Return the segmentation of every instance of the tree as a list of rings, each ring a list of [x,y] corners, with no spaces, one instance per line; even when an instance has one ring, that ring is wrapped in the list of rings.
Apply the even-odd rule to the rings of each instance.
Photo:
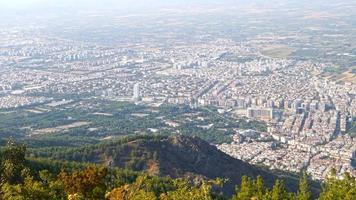
[[[11,141],[8,141],[6,146],[1,154],[0,173],[1,171],[0,178],[0,185],[7,183],[11,184],[15,184],[20,183],[23,181],[21,174],[22,170],[26,169],[26,158],[25,160],[26,147],[23,145],[18,145]]]
[[[145,200],[154,200],[158,199],[157,196],[159,196],[161,192],[162,193],[166,192],[166,186],[169,184],[160,179],[157,177],[150,177],[146,175],[142,175],[144,176],[139,176],[134,183],[130,184],[126,184],[113,190],[107,194],[106,198],[110,200],[132,200],[130,199],[137,200],[135,199],[140,200],[140,199]]]
[[[341,179],[337,179],[335,171],[332,171],[331,175],[326,181],[323,186],[323,189],[321,194],[320,195],[319,200],[351,200],[356,199],[356,182],[355,177],[352,177],[349,173],[345,173],[343,178]]]
[[[64,190],[61,184],[57,180],[50,178],[49,172],[39,172],[42,178],[43,174],[47,174],[47,179],[41,178],[37,181],[33,177],[29,175],[28,171],[24,170],[23,174],[25,177],[23,183],[19,184],[13,184],[7,183],[1,188],[3,194],[2,199],[13,200],[62,200],[66,199],[66,194],[65,196]]]
[[[113,190],[105,196],[109,200],[156,200],[157,198],[154,193],[149,191],[145,191],[144,189],[139,189],[134,187],[136,186],[127,184],[127,185],[122,186]]]
[[[186,181],[185,181],[178,179],[176,180],[175,181],[176,189],[172,191],[170,191],[166,194],[163,194],[160,199],[163,200],[184,200],[188,199],[193,200],[213,200],[213,196],[212,187],[214,185],[220,185],[220,180],[210,181],[203,181],[199,187],[195,187],[191,185]]]
[[[255,183],[255,196],[258,200],[262,200],[266,190],[265,189],[264,182],[261,176],[258,176]]]
[[[236,192],[237,192],[235,196],[231,199],[236,200],[249,200],[253,197],[254,193],[253,184],[251,180],[252,179],[246,176],[243,176],[241,180],[241,184],[240,187],[237,187]]]
[[[134,183],[125,185],[117,188],[108,193],[106,197],[110,200],[188,200],[209,200],[216,199],[212,191],[212,186],[221,186],[222,180],[218,179],[210,181],[203,181],[198,185],[192,185],[189,181],[182,179],[175,179],[161,178],[153,176],[154,177],[143,175],[138,177]]]
[[[311,193],[309,184],[308,180],[308,176],[305,171],[301,175],[299,182],[299,189],[297,195],[297,200],[311,200]]]
[[[76,171],[72,173],[68,173],[63,171],[59,174],[59,180],[63,183],[66,193],[71,196],[75,195],[79,195],[88,200],[95,199],[95,200],[104,198],[106,190],[106,186],[105,179],[108,172],[107,168],[101,168],[90,166],[81,171]]]
[[[281,181],[277,179],[272,189],[269,193],[265,195],[265,199],[272,200],[285,200],[294,199],[292,193],[288,193],[285,188],[283,181]]]

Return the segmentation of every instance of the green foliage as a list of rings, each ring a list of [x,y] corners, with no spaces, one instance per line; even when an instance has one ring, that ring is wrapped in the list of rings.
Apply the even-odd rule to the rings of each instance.
[[[105,178],[108,172],[106,168],[87,167],[87,168],[81,171],[76,171],[72,173],[68,173],[64,171],[61,172],[58,177],[61,182],[63,183],[65,192],[70,195],[78,194],[87,200],[91,200],[102,199],[105,194],[107,187],[105,183]]]
[[[267,194],[266,199],[273,200],[293,200],[294,198],[294,194],[290,193],[289,194],[286,190],[283,182],[277,179],[271,191]]]
[[[106,195],[109,200],[128,200],[135,199],[139,200],[143,199],[150,200],[214,200],[214,194],[212,190],[213,186],[219,185],[219,180],[211,181],[203,181],[199,186],[195,186],[187,180],[181,179],[173,179],[153,177],[145,175],[138,177],[134,183],[125,185],[117,188],[113,190]]]
[[[157,134],[170,135],[178,132],[188,136],[197,136],[211,143],[218,144],[231,141],[232,129],[252,129],[260,131],[266,131],[266,124],[262,122],[252,121],[241,119],[236,119],[228,114],[222,115],[218,114],[215,108],[201,108],[193,109],[188,106],[181,106],[163,105],[158,108],[124,102],[117,102],[93,100],[87,100],[82,103],[74,102],[65,106],[55,108],[44,105],[13,109],[9,112],[0,113],[0,135],[4,138],[14,137],[31,148],[40,147],[68,147],[81,146],[98,143],[103,137],[112,136],[120,137],[137,134],[147,134],[150,128],[158,130]],[[91,124],[58,132],[58,134],[42,135],[35,137],[28,138],[24,136],[29,134],[35,130],[66,125],[80,121],[88,122]],[[171,127],[164,122],[166,121],[175,121],[181,125],[177,127]],[[34,113],[27,110],[32,110],[44,109],[49,112]],[[209,129],[201,128],[212,123],[213,127]]]
[[[341,179],[336,178],[335,173],[332,173],[330,177],[327,180],[324,185],[323,190],[320,196],[319,200],[352,200],[356,199],[356,182],[355,177],[350,176],[350,174],[346,173],[345,174],[343,178]]]
[[[233,200],[249,200],[255,196],[255,192],[254,185],[255,187],[254,181],[250,180],[252,179],[245,176],[242,177],[240,188],[239,186],[237,189],[237,193],[233,198]]]
[[[2,188],[3,198],[10,200],[50,200],[48,199],[55,200],[62,200],[66,199],[66,195],[64,192],[62,184],[46,171],[41,171],[40,173],[41,175],[39,180],[35,180],[32,176],[28,175],[25,176],[23,183],[11,185],[12,184],[6,183]]]
[[[263,180],[260,176],[255,180],[245,176],[243,176],[241,181],[241,185],[236,188],[236,193],[232,198],[232,200],[252,200],[250,199],[259,200],[294,200],[294,194],[287,191],[286,190],[283,182],[279,180],[276,180],[276,181],[272,189],[273,190],[270,190],[264,186]]]
[[[98,155],[110,155],[115,158],[120,152],[124,150],[131,141],[145,142],[150,141],[158,141],[163,138],[165,138],[168,136],[153,136],[143,135],[141,136],[129,136],[118,140],[114,140],[94,145],[86,146],[78,148],[79,147],[67,148],[61,148],[57,147],[53,148],[43,148],[29,149],[28,154],[32,157],[49,158],[53,160],[60,160],[82,162],[90,162],[90,161],[94,162],[98,159]],[[136,156],[134,151],[131,153],[134,155],[128,155],[129,159],[130,157],[134,158]]]
[[[171,191],[166,194],[161,195],[160,199],[165,200],[182,200],[186,199],[199,200],[213,200],[213,195],[212,188],[214,184],[213,182],[204,182],[198,187],[193,187],[186,182],[187,181],[182,181],[176,180],[175,184],[177,189],[173,191]]]
[[[44,159],[32,159],[28,160],[25,158],[26,148],[22,145],[18,145],[12,142],[8,142],[6,147],[0,151],[0,176],[1,180],[0,191],[0,199],[13,200],[63,200],[67,199],[78,200],[99,200],[103,199],[114,200],[206,200],[215,200],[226,199],[226,197],[220,196],[219,189],[222,185],[222,181],[219,179],[213,181],[197,179],[193,180],[181,179],[174,179],[166,177],[151,176],[144,173],[135,172],[125,169],[112,169],[100,167],[83,163],[52,161]],[[260,176],[255,179],[243,176],[240,185],[236,186],[236,193],[233,195],[232,200],[312,200],[307,173],[302,173],[300,177],[299,188],[297,193],[291,193],[286,190],[283,181],[277,180],[272,188],[265,187],[263,179]],[[336,177],[336,171],[332,169],[330,177],[325,182],[318,200],[352,200],[356,199],[356,179],[347,173],[340,179]],[[150,138],[158,141],[160,137]],[[140,136],[144,138],[147,136]]]
[[[297,195],[297,200],[311,200],[311,197],[312,195],[310,191],[310,188],[308,180],[308,174],[307,176],[306,172],[303,172],[300,178],[299,185],[299,189]]]
[[[6,146],[0,154],[1,159],[0,168],[0,184],[4,184],[6,183],[13,184],[21,182],[22,180],[21,172],[26,166],[26,158],[25,160],[26,147],[22,145],[16,145],[13,141],[9,141]]]

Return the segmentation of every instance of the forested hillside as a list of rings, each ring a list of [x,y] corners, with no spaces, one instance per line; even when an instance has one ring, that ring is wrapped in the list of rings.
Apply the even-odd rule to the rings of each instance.
[[[224,178],[204,179],[198,177],[192,178],[185,177],[179,178],[174,178],[158,176],[143,172],[136,172],[126,169],[96,165],[84,163],[63,161],[53,161],[45,159],[31,158],[26,158],[26,147],[24,146],[8,142],[6,146],[1,149],[0,178],[0,184],[1,190],[0,195],[0,199],[19,200],[46,200],[50,199],[59,200],[65,199],[80,200],[98,200],[102,199],[117,200],[125,199],[170,200],[190,199],[203,200],[218,199],[247,200],[251,199],[272,200],[296,199],[301,200],[305,200],[312,199],[312,194],[310,190],[310,181],[304,172],[300,178],[299,185],[295,188],[297,192],[288,192],[283,181],[277,179],[271,187],[266,186],[265,180],[260,176],[253,178],[246,176],[242,176],[241,183],[236,186],[235,191],[232,196],[227,196],[222,193],[220,188],[227,182]],[[355,178],[346,174],[342,180],[336,178],[332,171],[330,177],[323,185],[323,189],[319,198],[321,200],[352,200],[356,198]],[[162,140],[170,140],[163,137],[153,139],[158,141]],[[141,138],[142,142],[145,142],[145,138]]]
[[[59,160],[66,160],[80,162],[87,162],[100,164],[109,167],[117,167],[130,169],[136,171],[144,171],[152,175],[167,176],[174,178],[185,177],[198,177],[206,179],[212,179],[221,178],[227,180],[224,185],[223,190],[225,194],[231,195],[234,191],[236,184],[240,184],[241,178],[243,175],[255,178],[260,175],[264,180],[267,186],[272,186],[278,177],[273,173],[267,170],[249,164],[231,157],[219,150],[214,146],[197,137],[189,137],[181,135],[175,136],[138,136],[85,147],[73,148],[60,148],[38,149],[31,150],[30,156],[39,157],[44,157]],[[284,173],[283,179],[287,187],[290,191],[296,190],[298,183],[298,178],[290,174]]]

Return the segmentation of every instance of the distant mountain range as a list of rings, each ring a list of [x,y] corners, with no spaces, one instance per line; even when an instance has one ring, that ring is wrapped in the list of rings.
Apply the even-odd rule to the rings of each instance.
[[[292,176],[286,173],[275,173],[259,167],[253,166],[240,160],[233,158],[219,150],[214,146],[197,137],[190,137],[178,135],[170,137],[160,136],[139,136],[85,147],[65,149],[59,148],[35,151],[31,154],[37,157],[47,157],[55,159],[85,162],[91,162],[113,167],[126,168],[137,171],[144,171],[150,174],[164,176],[168,176],[173,178],[182,177],[212,179],[220,177],[228,180],[223,189],[225,194],[231,194],[234,190],[235,185],[239,184],[242,176],[257,177],[259,174],[263,178],[267,186],[272,186],[274,182],[277,178],[285,180],[287,189],[295,192],[298,187],[298,180],[296,176]]]

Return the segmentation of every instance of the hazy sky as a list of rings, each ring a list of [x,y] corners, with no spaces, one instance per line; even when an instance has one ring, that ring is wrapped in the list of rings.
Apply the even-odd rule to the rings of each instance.
[[[0,0],[0,13],[7,14],[13,14],[22,15],[25,13],[39,14],[45,12],[54,14],[57,13],[69,11],[69,12],[110,10],[115,10],[122,11],[128,13],[139,11],[143,11],[155,9],[163,7],[171,7],[176,8],[195,5],[204,6],[214,3],[230,2],[239,3],[251,0]],[[254,1],[262,1],[260,0],[252,0]]]
[[[64,7],[62,6],[69,7],[88,7],[88,6],[92,7],[94,6],[111,8],[109,7],[145,7],[167,5],[182,5],[198,3],[201,4],[206,4],[226,2],[236,2],[234,3],[248,2],[248,0],[0,0],[0,7],[4,9],[23,9],[37,7],[58,7],[56,6]],[[251,0],[254,1],[268,1],[266,0]]]
[[[25,7],[30,5],[34,5],[42,3],[51,0],[0,0],[0,6],[3,7],[10,8]]]
[[[282,4],[293,7],[296,3],[300,5],[307,6],[314,5],[312,6],[323,7],[330,4],[331,2],[336,3],[355,3],[356,0],[0,0],[0,10],[9,12],[14,11],[28,11],[26,10],[35,11],[44,11],[51,10],[50,12],[65,10],[68,8],[72,8],[76,10],[89,10],[112,9],[134,10],[144,8],[154,8],[164,6],[186,6],[199,5],[203,6],[212,4],[235,5],[233,6],[241,5],[245,3],[251,4],[256,3],[263,5],[263,6],[268,5],[274,6]]]
[[[44,5],[49,6],[47,5],[56,6],[60,6],[64,5],[69,6],[73,5],[78,6],[84,6],[89,4],[92,5],[105,5],[105,4],[109,6],[112,5],[148,5],[153,3],[156,4],[164,4],[164,2],[176,3],[179,2],[190,2],[186,0],[0,0],[0,6],[3,6],[9,8],[17,8],[21,7],[23,8],[29,6],[42,6]],[[198,1],[196,0],[190,0],[193,1]],[[209,0],[207,0],[208,3]]]
[[[285,3],[292,2],[299,2],[296,0],[0,0],[0,6],[10,8],[14,8],[30,6],[49,5],[76,5],[76,6],[80,5],[84,6],[89,4],[93,5],[97,4],[98,5],[130,5],[134,6],[137,5],[147,5],[156,4],[154,5],[163,4],[175,4],[198,3],[202,4],[207,3],[224,3],[228,2],[230,3],[253,2],[269,2],[273,3],[274,1],[285,2]],[[314,1],[308,0],[299,0],[299,1],[303,1],[309,3],[318,1],[320,3],[333,1],[336,2],[351,2],[355,0],[312,0]]]

